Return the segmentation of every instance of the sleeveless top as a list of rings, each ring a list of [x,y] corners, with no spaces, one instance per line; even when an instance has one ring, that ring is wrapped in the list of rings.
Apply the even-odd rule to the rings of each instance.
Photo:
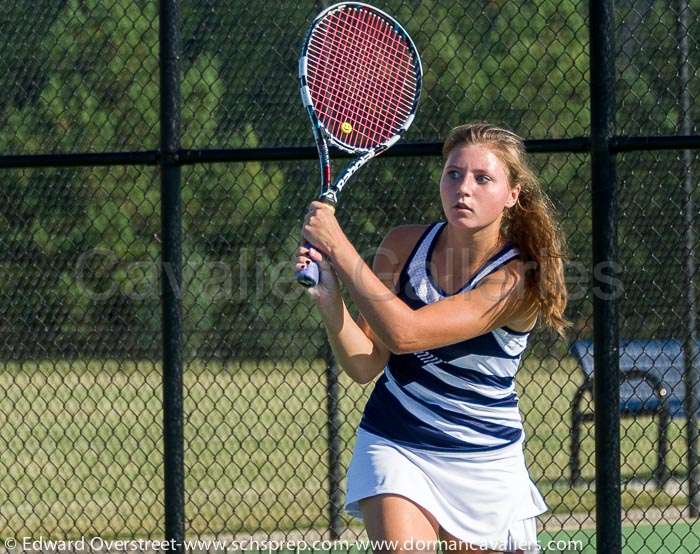
[[[502,327],[488,333],[447,346],[408,354],[392,354],[367,403],[360,424],[361,428],[405,446],[444,452],[481,452],[494,450],[516,443],[524,437],[514,380],[530,332],[520,332]],[[403,268],[399,280],[399,297],[414,310],[447,297],[432,278],[429,269],[432,252],[440,233],[446,226],[445,221],[431,224],[418,241]],[[456,294],[472,289],[484,278],[519,255],[519,250],[509,242],[485,263]]]

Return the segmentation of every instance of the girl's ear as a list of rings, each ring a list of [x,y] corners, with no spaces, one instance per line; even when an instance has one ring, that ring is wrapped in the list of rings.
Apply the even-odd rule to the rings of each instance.
[[[512,188],[509,195],[505,207],[509,208],[513,207],[517,202],[521,187],[520,185],[516,185],[516,187]]]

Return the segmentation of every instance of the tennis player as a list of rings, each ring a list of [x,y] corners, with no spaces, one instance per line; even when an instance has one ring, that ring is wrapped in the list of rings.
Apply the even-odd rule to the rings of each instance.
[[[435,552],[437,540],[454,552],[537,552],[536,517],[549,509],[528,475],[523,453],[524,434],[514,379],[530,333],[537,321],[562,335],[569,322],[563,317],[567,298],[563,265],[564,242],[552,206],[526,162],[523,140],[510,131],[480,122],[454,128],[445,139],[440,191],[444,220],[428,225],[403,225],[390,231],[377,251],[371,271],[343,232],[330,207],[317,201],[311,204],[301,233],[314,247],[297,249],[295,270],[314,260],[321,266],[320,284],[309,290],[322,317],[338,364],[358,383],[367,384],[380,374],[364,410],[347,476],[346,512],[363,519],[370,540],[396,541],[376,550]],[[340,294],[339,283],[343,283],[362,315],[353,321]]]

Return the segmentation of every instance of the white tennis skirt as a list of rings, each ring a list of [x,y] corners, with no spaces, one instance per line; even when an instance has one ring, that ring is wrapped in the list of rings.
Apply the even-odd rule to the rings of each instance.
[[[391,493],[404,496],[429,511],[446,531],[462,541],[492,549],[509,552],[522,549],[525,553],[537,552],[536,517],[549,509],[529,476],[522,451],[522,441],[494,451],[473,453],[443,453],[404,447],[358,427],[353,457],[347,472],[347,489],[345,509],[350,515],[363,519],[358,505],[361,499],[384,493]]]

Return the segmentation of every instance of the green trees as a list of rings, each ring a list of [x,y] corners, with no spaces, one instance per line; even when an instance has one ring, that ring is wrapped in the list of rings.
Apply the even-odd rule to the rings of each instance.
[[[0,177],[0,271],[4,279],[2,341],[26,345],[28,354],[66,351],[127,352],[148,357],[158,351],[159,328],[160,185],[156,167],[126,167],[5,170]],[[3,36],[13,43],[0,76],[0,153],[90,152],[155,150],[159,140],[158,36],[157,3],[151,0],[62,0],[33,18],[34,3],[14,1],[1,22]],[[583,2],[544,0],[529,2],[458,2],[389,0],[380,4],[406,26],[421,52],[426,82],[419,112],[406,141],[437,141],[452,127],[466,121],[487,120],[507,125],[527,138],[585,137],[589,130],[587,5]],[[295,336],[315,328],[316,322],[287,271],[305,204],[315,195],[318,179],[316,161],[256,162],[184,166],[183,175],[184,318],[188,348],[194,353],[286,356]],[[212,1],[182,5],[182,143],[185,148],[237,148],[313,144],[296,87],[296,60],[304,29],[320,3],[235,3]],[[674,18],[668,7],[646,2],[641,7],[623,2],[620,6],[618,126],[621,132],[674,132],[677,117]],[[340,219],[367,258],[389,228],[404,222],[428,221],[440,217],[437,189],[441,161],[424,158],[379,159],[360,171],[339,208]],[[574,258],[585,264],[590,247],[589,173],[586,155],[557,154],[532,156],[544,186],[560,210]],[[638,191],[645,169],[623,157],[620,176],[625,190]],[[621,226],[627,248],[644,247],[646,239],[631,229],[639,223],[626,216]],[[679,229],[669,225],[654,244],[670,244]],[[571,310],[585,320],[589,302],[580,297]],[[46,344],[35,345],[36,337],[46,337]],[[699,77],[691,72],[693,91]]]
[[[12,344],[25,344],[32,354],[84,348],[98,354],[120,351],[143,356],[153,356],[159,347],[159,280],[160,185],[155,167],[126,166],[120,167],[12,171],[3,174],[3,189],[9,200],[2,207],[2,255],[5,280],[25,294],[3,300],[12,308],[6,311],[4,330]],[[43,69],[34,98],[22,98],[3,113],[5,124],[0,133],[0,151],[24,153],[133,151],[157,148],[159,133],[159,108],[157,2],[121,0],[112,3],[70,0],[47,29],[34,58],[42,61]],[[204,290],[203,268],[215,267],[221,256],[210,237],[235,237],[245,218],[259,216],[261,203],[266,211],[274,208],[282,178],[279,169],[250,162],[234,177],[222,165],[183,170],[183,250],[186,263],[197,269],[183,291],[185,325],[208,325],[216,305]],[[184,142],[194,137],[208,145],[215,141],[219,105],[225,94],[219,58],[205,51],[183,63],[182,92],[184,105],[182,127]],[[48,344],[34,345],[38,336],[49,337]],[[207,232],[197,233],[202,221],[207,221]],[[248,144],[255,140],[253,131],[245,137]]]

